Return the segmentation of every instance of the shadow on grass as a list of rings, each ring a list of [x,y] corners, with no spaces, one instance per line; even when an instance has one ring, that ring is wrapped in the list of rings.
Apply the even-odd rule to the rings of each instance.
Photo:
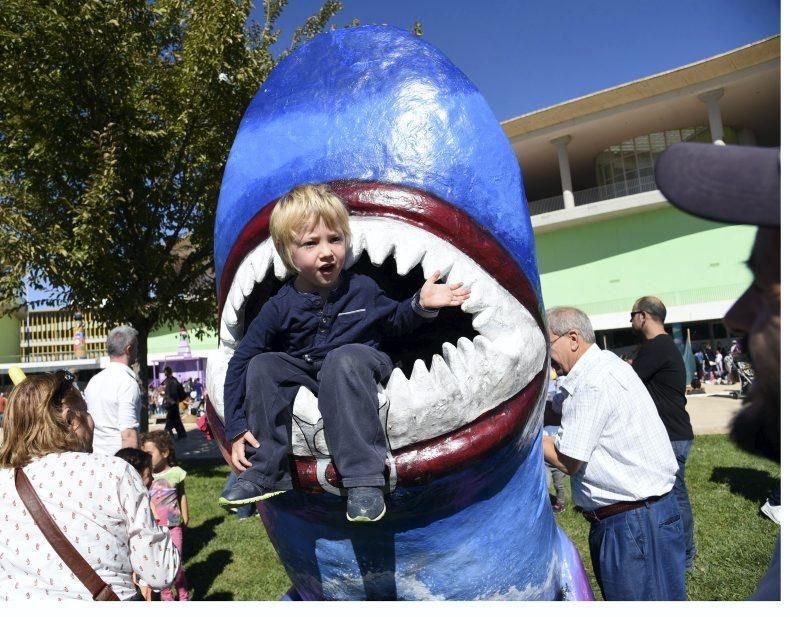
[[[200,525],[196,527],[191,527],[185,535],[184,539],[183,554],[183,562],[188,561],[213,540],[216,536],[216,527],[224,521],[224,516],[217,516],[206,520]]]
[[[734,467],[715,467],[711,475],[710,481],[728,485],[732,494],[741,496],[750,501],[756,503],[762,503],[769,494],[776,481],[774,477],[766,471],[757,469]]]
[[[190,476],[198,478],[227,478],[230,470],[223,461],[193,460],[183,461],[180,464],[183,469],[185,469]],[[220,466],[225,466],[220,470]]]
[[[222,550],[213,551],[204,561],[194,563],[186,569],[187,580],[193,591],[193,600],[233,600],[233,592],[216,592],[208,596],[208,591],[216,579],[233,560],[233,553],[229,550]]]

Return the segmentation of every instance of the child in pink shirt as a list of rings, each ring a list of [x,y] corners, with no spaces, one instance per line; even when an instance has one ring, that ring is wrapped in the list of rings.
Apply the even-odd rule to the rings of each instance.
[[[151,455],[152,459],[153,480],[149,492],[157,523],[168,527],[174,544],[182,555],[182,550],[184,530],[189,521],[188,502],[184,487],[186,472],[176,465],[174,444],[171,437],[165,430],[146,432],[142,437],[142,449]],[[183,568],[180,568],[174,583],[180,601],[189,600],[188,588]],[[167,588],[161,591],[161,601],[173,601],[172,588]]]

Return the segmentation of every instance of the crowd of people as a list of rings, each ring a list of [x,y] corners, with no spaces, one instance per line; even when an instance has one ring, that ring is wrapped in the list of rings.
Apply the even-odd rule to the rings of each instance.
[[[735,358],[742,353],[741,345],[735,339],[727,350],[719,343],[715,350],[710,343],[706,343],[701,347],[697,346],[693,349],[695,361],[695,378],[698,383],[707,383],[731,385],[739,381],[738,371],[734,367]]]
[[[86,572],[89,567],[104,583],[103,599],[181,601],[189,600],[189,589],[181,563],[184,533],[190,519],[185,486],[186,472],[176,465],[174,442],[169,421],[164,430],[139,431],[140,388],[132,367],[137,357],[137,330],[121,325],[108,333],[109,366],[91,378],[82,394],[69,370],[21,377],[9,396],[0,457],[0,487],[6,519],[0,530],[0,568],[6,576],[0,588],[0,599],[99,599]],[[40,512],[57,522],[56,532],[47,532],[47,519],[36,518],[29,504],[8,497],[17,493],[23,498],[21,484],[28,477],[33,491],[28,497],[41,502]],[[172,370],[167,367],[164,392],[178,400],[187,398],[182,388],[169,384]],[[177,413],[178,439],[186,432]],[[43,536],[44,540],[31,545],[26,540]]]

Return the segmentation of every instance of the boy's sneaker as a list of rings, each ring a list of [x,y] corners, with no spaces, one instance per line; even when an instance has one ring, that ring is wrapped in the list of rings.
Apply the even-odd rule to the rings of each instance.
[[[771,505],[768,500],[761,506],[761,511],[764,515],[775,523],[781,525],[781,505]]]
[[[284,490],[276,491],[267,491],[258,485],[248,480],[241,478],[237,478],[236,482],[222,493],[218,501],[224,507],[244,505],[268,499],[285,492]]]
[[[348,489],[347,508],[347,520],[351,522],[375,522],[380,520],[384,516],[386,509],[382,489],[378,487],[354,487]]]
[[[557,502],[552,505],[552,511],[555,513],[560,513],[565,511],[565,505],[561,503]]]

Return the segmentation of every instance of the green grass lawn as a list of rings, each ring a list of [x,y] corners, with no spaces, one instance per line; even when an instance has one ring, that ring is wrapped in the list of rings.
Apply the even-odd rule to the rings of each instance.
[[[779,473],[778,465],[746,454],[735,448],[724,435],[699,436],[695,441],[688,461],[687,480],[695,518],[695,537],[698,553],[694,568],[687,576],[688,593],[690,600],[742,600],[754,591],[758,581],[768,566],[779,527],[760,514],[759,510]],[[198,461],[186,461],[180,464],[190,473],[187,482],[191,519],[185,540],[186,573],[194,600],[277,600],[289,589],[290,583],[257,515],[240,522],[235,515],[225,513],[216,503],[229,471],[225,465]],[[592,574],[587,541],[589,523],[577,512],[570,508],[557,516],[558,523],[575,543],[582,556],[597,598],[601,597]]]

